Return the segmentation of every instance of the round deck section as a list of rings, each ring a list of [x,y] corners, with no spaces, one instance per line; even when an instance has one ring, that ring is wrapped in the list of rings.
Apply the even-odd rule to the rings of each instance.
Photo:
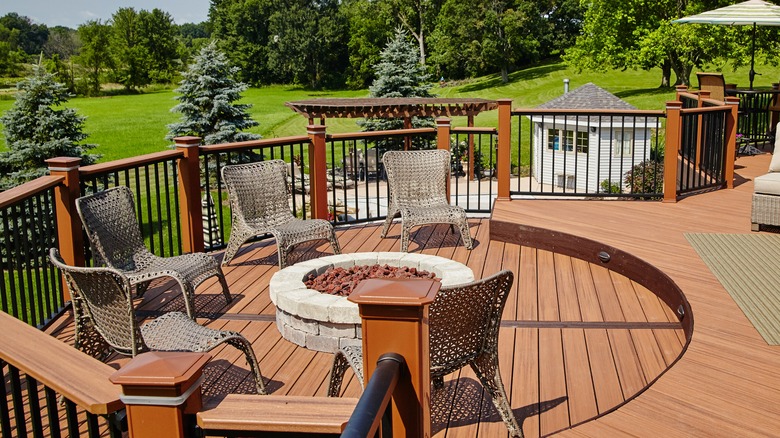
[[[329,256],[310,260],[287,267],[274,274],[269,283],[269,295],[276,308],[276,320],[278,329],[284,338],[298,345],[317,351],[334,352],[346,344],[360,342],[361,336],[360,326],[361,320],[357,305],[349,301],[346,297],[326,294],[305,287],[304,281],[310,274],[318,275],[333,267],[349,268],[355,266],[378,264],[382,265],[411,267],[435,273],[441,280],[443,287],[471,282],[475,279],[472,270],[463,264],[446,258],[431,255],[394,252],[364,252]]]

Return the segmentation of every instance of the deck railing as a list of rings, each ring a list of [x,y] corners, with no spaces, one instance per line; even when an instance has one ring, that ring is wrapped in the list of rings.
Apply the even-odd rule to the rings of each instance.
[[[4,437],[53,437],[66,436],[75,437],[86,436],[95,438],[104,436],[121,437],[125,405],[119,400],[120,390],[107,379],[116,370],[4,313],[0,313],[0,368],[4,382],[0,399],[0,435]]]
[[[512,150],[513,164],[518,170],[518,177],[512,189],[513,195],[638,198],[659,198],[663,196],[663,172],[662,159],[664,152],[664,112],[632,110],[612,111],[601,110],[519,109],[512,112],[517,118],[516,126],[518,134]]]
[[[2,311],[33,326],[43,328],[66,306],[58,273],[48,263],[48,248],[57,245],[57,219],[54,207],[55,188],[63,179],[55,176],[46,176],[6,191],[0,194],[0,225],[1,235],[0,246],[3,280],[0,284],[0,307]]]

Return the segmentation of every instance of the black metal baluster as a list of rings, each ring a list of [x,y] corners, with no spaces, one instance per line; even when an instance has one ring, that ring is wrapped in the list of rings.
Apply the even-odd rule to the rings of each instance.
[[[57,395],[55,391],[48,387],[44,387],[46,402],[47,419],[48,419],[50,438],[61,438],[60,427],[60,422],[59,417]]]
[[[38,382],[31,376],[27,375],[26,378],[27,381],[28,403],[31,421],[32,433],[33,437],[38,438],[43,438],[43,428],[41,418],[41,410],[38,389]]]

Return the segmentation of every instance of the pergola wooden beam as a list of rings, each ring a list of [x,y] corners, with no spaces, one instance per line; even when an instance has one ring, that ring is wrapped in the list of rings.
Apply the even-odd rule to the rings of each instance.
[[[368,118],[376,117],[384,118],[438,117],[469,116],[473,117],[481,112],[497,109],[498,105],[496,101],[483,99],[469,98],[328,98],[288,102],[284,104],[311,121],[315,118]]]

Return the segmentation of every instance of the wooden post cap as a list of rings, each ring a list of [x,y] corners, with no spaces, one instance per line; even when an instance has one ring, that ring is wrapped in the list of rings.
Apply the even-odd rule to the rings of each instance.
[[[186,393],[201,377],[202,369],[211,359],[211,355],[207,353],[179,352],[149,352],[138,355],[125,366],[111,375],[108,379],[113,383],[122,385],[124,395],[132,395],[166,397],[178,397]]]
[[[347,299],[359,305],[375,305],[408,306],[418,307],[429,304],[433,301],[441,286],[440,281],[429,279],[386,279],[372,278],[361,281]]]

